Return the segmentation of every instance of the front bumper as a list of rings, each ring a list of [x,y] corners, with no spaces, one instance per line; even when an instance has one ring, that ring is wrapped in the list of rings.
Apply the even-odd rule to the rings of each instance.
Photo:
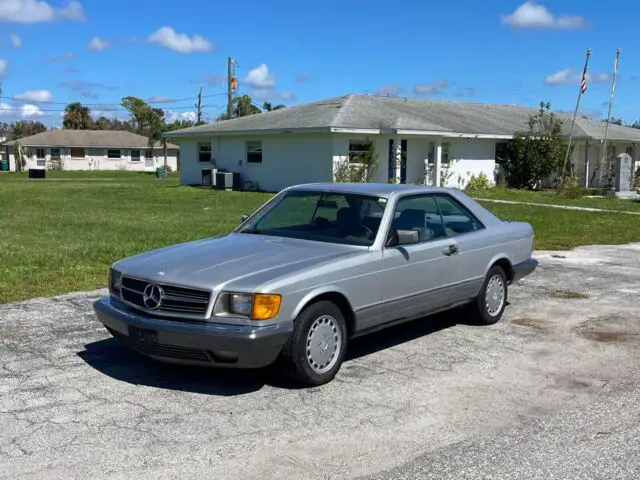
[[[538,265],[539,261],[533,258],[529,258],[529,259],[523,262],[517,264],[512,267],[511,283],[515,283],[518,281],[534,272]]]
[[[291,333],[292,326],[275,325],[262,327],[243,326],[214,323],[191,323],[153,318],[136,313],[108,297],[102,297],[94,303],[94,310],[98,319],[113,336],[124,343],[129,348],[154,359],[166,362],[191,365],[214,366],[242,368],[258,368],[266,366],[275,361]]]

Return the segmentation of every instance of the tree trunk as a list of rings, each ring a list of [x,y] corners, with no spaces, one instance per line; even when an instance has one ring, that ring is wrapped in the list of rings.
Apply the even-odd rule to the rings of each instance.
[[[163,143],[164,164],[165,173],[167,170],[167,162],[168,164],[167,155],[167,148],[166,143]]]

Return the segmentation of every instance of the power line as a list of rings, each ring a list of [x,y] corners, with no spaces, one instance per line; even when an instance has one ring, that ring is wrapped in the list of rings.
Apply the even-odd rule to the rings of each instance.
[[[67,105],[74,102],[60,102],[40,100],[22,100],[14,97],[0,96],[0,99],[3,99],[17,101],[23,101],[32,104]],[[187,97],[179,99],[172,99],[153,101],[146,101],[147,104],[174,103],[197,100],[198,96],[193,97]],[[85,106],[91,106],[98,107],[120,105],[120,103],[88,103],[78,102]],[[201,98],[209,98],[228,94],[226,91],[207,95],[202,95]],[[98,109],[102,110],[104,109],[100,108]]]
[[[95,112],[128,112],[128,110],[123,108],[106,108],[104,109],[100,108],[95,110]],[[0,107],[0,113],[3,112],[14,111],[18,112],[23,111],[23,107]],[[39,109],[40,112],[65,113],[65,109]],[[192,110],[194,106],[180,106],[167,110],[171,111],[178,110]],[[219,109],[224,107],[224,105],[218,105],[209,104],[201,106],[202,109],[209,108],[215,108]]]

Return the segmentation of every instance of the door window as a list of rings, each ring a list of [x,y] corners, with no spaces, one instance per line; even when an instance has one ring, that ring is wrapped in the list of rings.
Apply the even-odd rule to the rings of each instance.
[[[418,232],[420,242],[438,239],[446,236],[442,221],[434,195],[419,195],[401,198],[397,204],[392,223],[392,228],[396,230],[414,230]]]

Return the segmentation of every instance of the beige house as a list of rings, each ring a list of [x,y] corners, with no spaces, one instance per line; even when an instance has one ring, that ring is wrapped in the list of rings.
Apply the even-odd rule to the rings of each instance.
[[[46,131],[35,135],[4,143],[5,155],[9,158],[10,171],[16,171],[16,150],[21,148],[24,161],[24,169],[44,169],[59,165],[63,170],[111,170],[154,171],[158,167],[164,165],[164,150],[158,141],[151,149],[148,145],[148,138],[127,131],[75,130],[56,129]],[[177,169],[178,145],[167,143],[167,166],[174,171]]]

